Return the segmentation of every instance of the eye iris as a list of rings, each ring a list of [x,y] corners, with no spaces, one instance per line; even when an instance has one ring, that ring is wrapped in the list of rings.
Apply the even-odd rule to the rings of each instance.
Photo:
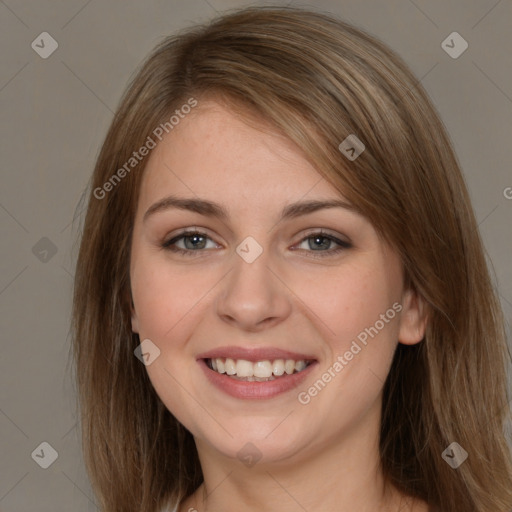
[[[316,250],[324,248],[326,249],[328,248],[331,241],[330,239],[324,236],[315,236],[308,239],[310,240],[314,240],[315,245],[319,240],[323,240],[324,242],[323,244],[317,245],[312,246],[311,243],[309,245],[311,249]]]
[[[204,248],[206,242],[206,238],[205,237],[198,234],[192,234],[194,235],[189,235],[185,237],[184,236],[185,246],[189,249],[193,249]],[[191,245],[187,247],[187,242],[191,242]],[[196,244],[199,240],[200,243]]]

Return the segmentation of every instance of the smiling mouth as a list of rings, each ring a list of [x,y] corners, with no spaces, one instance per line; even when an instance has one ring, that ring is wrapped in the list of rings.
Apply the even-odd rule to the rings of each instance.
[[[242,359],[220,358],[206,358],[204,360],[208,368],[213,371],[220,374],[224,374],[235,380],[251,382],[262,382],[276,380],[293,374],[300,373],[316,361],[312,360],[278,359],[272,360],[264,360],[254,362]]]

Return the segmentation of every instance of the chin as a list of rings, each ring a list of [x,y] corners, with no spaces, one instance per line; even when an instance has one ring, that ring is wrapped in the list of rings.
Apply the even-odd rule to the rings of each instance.
[[[247,466],[267,464],[277,465],[284,464],[299,455],[303,456],[314,443],[315,436],[304,430],[304,426],[291,423],[292,413],[289,418],[282,421],[285,416],[278,418],[245,417],[232,418],[222,425],[228,430],[229,434],[219,426],[214,433],[210,423],[199,428],[198,435],[193,434],[197,441],[206,443],[221,455],[233,459],[237,459]],[[288,426],[283,424],[289,421]]]

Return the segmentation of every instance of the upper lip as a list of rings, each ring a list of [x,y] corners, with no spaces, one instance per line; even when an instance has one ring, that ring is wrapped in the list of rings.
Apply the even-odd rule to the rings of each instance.
[[[253,362],[268,360],[272,361],[278,359],[292,359],[296,361],[303,360],[309,361],[316,360],[316,358],[310,354],[304,354],[275,348],[255,347],[250,348],[233,346],[226,346],[213,349],[198,355],[196,359],[211,359],[222,358],[241,359]]]

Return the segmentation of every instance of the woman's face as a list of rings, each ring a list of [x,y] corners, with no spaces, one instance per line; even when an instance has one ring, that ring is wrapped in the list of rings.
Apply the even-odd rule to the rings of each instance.
[[[141,187],[133,232],[130,274],[133,300],[132,327],[144,342],[143,351],[150,354],[146,368],[156,392],[170,411],[194,436],[199,449],[215,455],[272,463],[295,461],[358,436],[375,439],[379,429],[381,393],[398,340],[409,345],[422,339],[424,326],[418,299],[403,287],[401,263],[397,255],[380,240],[370,222],[348,206],[336,190],[305,159],[297,147],[271,131],[258,130],[218,103],[204,101],[168,133],[150,156]],[[340,206],[322,207],[320,203],[338,201]]]

